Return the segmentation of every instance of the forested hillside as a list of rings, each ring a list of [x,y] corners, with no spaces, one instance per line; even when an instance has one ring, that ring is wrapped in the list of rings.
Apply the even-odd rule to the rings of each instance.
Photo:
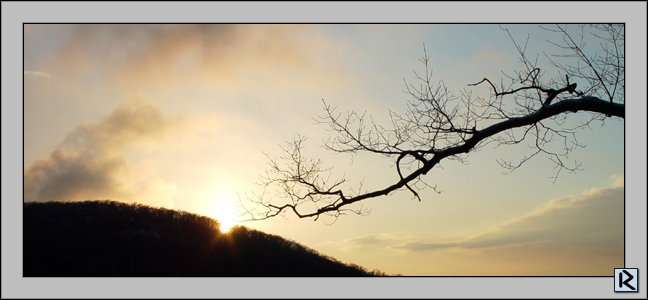
[[[386,274],[376,270],[370,272],[357,265],[343,263],[304,246],[276,235],[268,234],[242,226],[237,226],[224,233],[220,232],[218,222],[210,218],[182,211],[111,201],[24,203],[23,211],[23,277],[41,277],[58,276],[75,277],[96,276],[101,277],[124,276],[128,277],[241,276],[373,276]]]

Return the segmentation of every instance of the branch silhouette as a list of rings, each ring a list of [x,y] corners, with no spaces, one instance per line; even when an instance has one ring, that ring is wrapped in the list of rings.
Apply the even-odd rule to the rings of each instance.
[[[361,185],[356,191],[346,192],[340,187],[347,181],[343,178],[331,180],[331,168],[324,168],[321,159],[308,159],[302,155],[305,137],[297,135],[283,147],[282,165],[277,159],[270,159],[270,168],[260,181],[263,191],[259,194],[244,194],[239,205],[249,220],[260,220],[282,215],[291,210],[299,218],[318,218],[322,215],[332,216],[334,221],[347,212],[364,215],[370,211],[352,205],[369,199],[387,195],[401,189],[406,189],[421,202],[420,189],[428,187],[439,193],[438,188],[423,181],[423,177],[445,159],[465,162],[468,154],[491,143],[499,145],[516,145],[526,141],[535,151],[516,163],[501,160],[499,165],[512,172],[537,155],[546,155],[559,167],[553,178],[554,184],[561,171],[576,172],[581,163],[567,164],[564,160],[572,150],[584,147],[576,138],[577,131],[596,121],[612,117],[625,119],[624,93],[624,82],[623,25],[608,25],[580,26],[581,38],[586,30],[591,36],[600,40],[606,56],[585,56],[584,41],[576,42],[567,28],[559,25],[554,29],[546,29],[561,35],[563,43],[553,43],[561,50],[566,50],[567,54],[558,53],[549,58],[549,64],[563,74],[545,82],[537,61],[531,61],[526,55],[526,46],[520,46],[505,28],[519,54],[523,67],[512,75],[505,75],[511,83],[497,87],[488,77],[467,86],[476,87],[487,82],[491,97],[473,97],[471,92],[463,90],[458,97],[450,93],[443,81],[433,84],[429,57],[424,47],[424,55],[421,61],[425,67],[425,74],[414,73],[420,87],[405,82],[406,92],[412,97],[404,114],[390,112],[391,129],[386,128],[375,123],[371,117],[351,111],[344,116],[323,100],[325,114],[316,120],[326,126],[334,135],[323,143],[325,148],[336,153],[373,153],[393,159],[399,179],[381,188],[364,192]],[[567,117],[577,113],[590,113],[590,119],[572,128],[566,126]],[[271,186],[275,187],[284,204],[276,204],[266,191]],[[561,63],[559,59],[567,59],[577,66]],[[578,86],[583,86],[584,90],[576,90]]]

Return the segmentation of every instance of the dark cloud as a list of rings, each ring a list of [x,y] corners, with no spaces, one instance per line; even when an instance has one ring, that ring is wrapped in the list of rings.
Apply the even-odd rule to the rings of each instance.
[[[51,153],[49,158],[35,162],[24,174],[25,186],[25,201],[57,201],[80,200],[110,198],[116,199],[131,198],[124,184],[118,179],[125,174],[128,166],[123,159],[98,156],[86,152],[78,153],[67,153],[60,148]]]
[[[54,150],[48,157],[37,161],[24,171],[24,183],[25,201],[72,201],[93,199],[136,200],[140,202],[138,196],[145,194],[156,194],[150,190],[157,187],[172,192],[172,187],[156,178],[152,178],[140,188],[135,188],[129,180],[131,173],[131,168],[124,157],[124,150],[128,146],[147,141],[154,141],[182,125],[182,119],[165,117],[160,111],[147,100],[140,98],[134,98],[125,105],[115,108],[102,121],[82,124],[69,134],[59,149]]]

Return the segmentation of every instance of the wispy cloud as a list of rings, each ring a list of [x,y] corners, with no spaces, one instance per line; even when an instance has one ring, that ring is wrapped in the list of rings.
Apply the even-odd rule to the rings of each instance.
[[[537,208],[532,212],[522,216],[494,226],[490,231],[458,241],[441,243],[429,242],[414,242],[405,244],[399,247],[412,251],[421,251],[448,248],[460,248],[479,251],[507,247],[546,247],[551,244],[556,247],[573,246],[582,246],[584,250],[594,250],[602,248],[614,252],[623,251],[623,210],[624,192],[622,186],[613,188],[594,188],[577,196],[570,196],[552,200]],[[589,248],[593,246],[598,248]]]
[[[373,248],[377,247],[386,248],[396,248],[400,247],[404,244],[417,240],[421,239],[421,237],[399,234],[381,234],[379,235],[368,235],[347,239],[340,243],[345,249],[350,250],[361,248]]]
[[[88,71],[98,74],[108,72],[109,77],[120,85],[147,85],[160,87],[166,84],[182,85],[191,84],[203,85],[207,84],[232,89],[248,83],[264,86],[266,81],[273,81],[274,77],[267,77],[265,73],[282,74],[312,70],[311,75],[322,74],[324,63],[315,71],[311,55],[313,51],[325,51],[328,41],[317,34],[305,34],[312,25],[190,24],[165,24],[161,25],[139,24],[84,24],[72,26],[72,32],[54,62],[54,67],[71,72],[84,73]]]
[[[452,260],[471,260],[478,256],[482,262],[500,263],[502,272],[511,275],[535,275],[539,274],[562,275],[604,275],[611,268],[622,266],[624,254],[624,187],[616,185],[609,188],[593,188],[578,195],[554,199],[536,208],[531,212],[491,227],[488,231],[473,236],[462,238],[441,238],[428,236],[385,234],[364,236],[348,239],[338,243],[341,248],[348,251],[388,252],[392,255],[415,256],[421,259],[439,260],[442,256]],[[472,274],[475,270],[465,270],[464,275]],[[566,265],[575,265],[570,270]],[[618,182],[619,176],[613,176]]]
[[[506,247],[521,247],[527,245],[549,244],[562,245],[571,244],[575,245],[594,244],[605,247],[609,246],[618,247],[618,242],[623,240],[623,211],[624,191],[623,186],[616,185],[611,188],[593,188],[577,196],[570,196],[552,200],[537,208],[532,212],[491,227],[489,231],[466,238],[450,240],[446,237],[443,242],[436,238],[423,236],[401,235],[393,234],[369,235],[348,239],[339,244],[348,248],[377,246],[410,251],[427,251],[454,248],[459,248],[478,251]]]
[[[25,76],[38,77],[48,78],[51,77],[51,74],[41,71],[33,71],[25,70],[24,73]]]
[[[315,25],[285,24],[75,24],[63,27],[55,26],[38,27],[43,33],[25,36],[34,49],[38,38],[50,33],[58,44],[46,55],[36,51],[26,52],[26,61],[32,61],[34,70],[47,70],[55,75],[49,85],[34,85],[26,87],[26,102],[32,107],[31,114],[38,112],[42,104],[55,100],[70,105],[89,106],[85,100],[92,96],[100,105],[134,92],[140,92],[155,96],[165,108],[176,107],[179,101],[187,102],[191,101],[192,105],[181,105],[183,111],[206,108],[234,107],[253,112],[261,109],[266,112],[301,114],[303,109],[321,105],[321,99],[348,94],[361,80],[353,70],[357,60],[348,55],[349,50],[343,42],[335,40]]]

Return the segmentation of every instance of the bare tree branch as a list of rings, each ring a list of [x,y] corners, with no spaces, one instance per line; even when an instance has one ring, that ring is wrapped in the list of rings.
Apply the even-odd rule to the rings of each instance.
[[[428,187],[439,193],[438,188],[423,181],[423,177],[444,160],[453,160],[465,163],[468,155],[493,142],[497,146],[522,144],[525,140],[532,151],[517,162],[497,160],[502,167],[511,173],[536,156],[546,156],[555,163],[557,170],[552,178],[554,183],[562,171],[575,172],[580,169],[581,163],[567,164],[565,160],[574,149],[585,147],[577,141],[577,130],[588,127],[592,122],[611,117],[624,118],[624,26],[617,24],[608,25],[578,26],[580,39],[574,39],[576,33],[565,25],[545,29],[560,35],[562,42],[552,44],[557,47],[557,52],[547,57],[550,65],[560,72],[559,76],[543,81],[544,73],[538,65],[538,58],[528,59],[526,52],[529,36],[524,45],[518,45],[509,31],[505,29],[517,50],[523,67],[512,75],[505,75],[511,84],[496,86],[488,77],[467,86],[476,86],[487,83],[492,92],[488,98],[474,97],[470,91],[462,91],[458,97],[451,93],[442,81],[432,83],[432,70],[429,66],[430,60],[425,49],[421,61],[425,67],[425,74],[414,73],[418,86],[405,81],[405,92],[412,97],[404,114],[389,111],[391,129],[378,125],[365,113],[349,112],[343,115],[336,108],[324,102],[324,115],[317,118],[317,122],[326,126],[333,136],[324,142],[325,148],[336,153],[369,153],[381,155],[394,161],[398,179],[391,184],[371,191],[361,189],[345,191],[341,188],[346,182],[345,178],[331,180],[331,168],[324,168],[322,160],[306,158],[302,153],[304,137],[298,135],[282,149],[285,154],[278,159],[269,157],[269,171],[259,180],[264,192],[260,194],[245,194],[241,199],[242,212],[252,220],[266,219],[291,211],[300,218],[331,216],[335,219],[348,212],[363,215],[369,213],[365,208],[352,209],[352,204],[389,194],[401,189],[407,189],[418,201],[422,200],[419,190]],[[570,115],[581,112],[591,113],[590,119],[573,128],[566,127],[566,121]],[[586,49],[586,41],[592,38],[598,39],[603,55]],[[275,197],[268,197],[266,191],[272,185],[277,192],[277,198],[284,199],[282,204],[277,204]],[[567,58],[572,60],[570,65],[559,61]]]

